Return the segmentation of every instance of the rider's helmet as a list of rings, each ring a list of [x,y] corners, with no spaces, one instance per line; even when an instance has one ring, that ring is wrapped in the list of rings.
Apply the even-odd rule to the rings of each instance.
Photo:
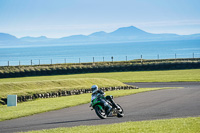
[[[92,94],[96,93],[98,90],[98,86],[97,85],[93,85],[91,88],[92,92]]]

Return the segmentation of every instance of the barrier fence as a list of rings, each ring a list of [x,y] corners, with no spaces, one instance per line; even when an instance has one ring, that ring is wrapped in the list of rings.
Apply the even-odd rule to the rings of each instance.
[[[187,55],[181,54],[177,54],[175,53],[174,55],[166,56],[159,54],[158,54],[152,58],[152,54],[151,56],[146,55],[142,55],[142,54],[136,58],[133,58],[136,56],[128,55],[123,57],[121,56],[98,56],[90,57],[92,56],[86,57],[77,57],[69,58],[71,57],[65,58],[59,58],[43,59],[39,59],[21,60],[18,61],[14,60],[10,60],[6,61],[4,58],[4,61],[1,61],[0,59],[0,66],[13,66],[30,65],[40,65],[51,64],[49,65],[58,64],[75,63],[85,63],[89,62],[93,63],[98,62],[108,62],[119,61],[123,61],[138,60],[138,59],[142,61],[142,60],[147,59],[157,60],[166,59],[174,59],[189,58],[191,59],[200,58],[200,53],[193,53],[189,55],[188,53]]]

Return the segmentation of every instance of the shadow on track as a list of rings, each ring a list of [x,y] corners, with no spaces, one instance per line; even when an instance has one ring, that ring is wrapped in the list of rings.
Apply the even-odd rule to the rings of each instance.
[[[67,123],[71,123],[80,122],[89,121],[100,120],[102,119],[87,119],[83,120],[80,120],[68,121],[57,122],[45,123],[42,124],[56,124]]]

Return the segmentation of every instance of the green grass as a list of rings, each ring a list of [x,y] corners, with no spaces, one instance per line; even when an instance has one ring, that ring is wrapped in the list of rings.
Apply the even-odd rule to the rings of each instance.
[[[19,78],[8,78],[0,79],[0,97],[6,97],[8,93],[9,94],[25,95],[29,94],[46,92],[57,91],[60,89],[65,90],[75,89],[90,88],[93,84],[97,84],[101,87],[116,86],[124,86],[123,82],[173,82],[196,81],[200,81],[200,69],[189,69],[187,70],[180,70],[158,71],[147,71],[127,72],[123,72],[101,73],[79,74],[68,75],[46,76],[27,77]]]
[[[112,61],[99,62],[95,62],[95,65],[94,64],[93,62],[83,63],[73,63],[55,64],[32,65],[28,65],[12,66],[0,66],[0,73],[8,73],[30,71],[35,71],[52,70],[56,70],[70,68],[81,68],[97,66],[122,66],[126,65],[141,64],[141,59],[134,59],[136,60],[122,61],[116,61],[110,62]],[[199,58],[180,58],[176,59],[157,59],[159,60],[151,59],[143,59],[143,64],[154,64],[165,63],[190,62],[198,62],[199,60]]]
[[[91,99],[91,94],[80,94],[82,95],[77,95],[62,97],[55,98],[39,99],[32,101],[25,102],[21,103],[18,103],[17,107],[8,107],[5,105],[0,106],[0,121],[7,120],[20,117],[27,116],[35,114],[49,111],[53,110],[57,110],[63,108],[75,106],[82,104],[89,103]],[[112,95],[115,97],[129,95],[142,92],[157,90],[162,89],[172,89],[170,88],[142,88],[140,89],[124,90],[112,91],[106,92],[106,95]]]
[[[101,125],[89,126],[81,126],[65,128],[59,128],[43,130],[35,131],[31,131],[27,133],[67,133],[65,132],[74,133],[108,133],[112,132],[116,133],[120,132],[121,133],[128,133],[132,132],[137,133],[199,133],[200,131],[200,117],[190,117],[186,118],[179,118],[171,119],[155,120],[147,121],[131,122],[127,122],[116,124]]]
[[[8,78],[0,79],[0,83],[11,82],[32,81],[52,80],[70,79],[81,78],[86,78],[84,77],[91,78],[101,78],[114,79],[123,82],[176,82],[195,81],[200,81],[200,69],[188,69],[186,70],[177,70],[157,71],[147,71],[127,72],[118,72],[104,73],[100,73],[80,74],[67,75],[47,76],[39,76],[33,77],[13,78]]]
[[[7,97],[8,94],[27,95],[37,93],[51,92],[54,91],[63,90],[82,89],[87,89],[91,88],[92,85],[97,84],[101,87],[121,86],[126,86],[126,85],[119,81],[111,79],[97,78],[77,78],[75,79],[68,79],[50,80],[42,80],[30,81],[12,82],[1,82],[0,85],[0,98],[3,97]]]

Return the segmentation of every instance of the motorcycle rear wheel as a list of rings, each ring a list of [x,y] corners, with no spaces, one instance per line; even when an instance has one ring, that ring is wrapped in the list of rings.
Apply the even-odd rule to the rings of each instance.
[[[106,119],[107,117],[107,116],[104,109],[100,109],[99,106],[96,106],[95,109],[95,111],[98,117],[102,119]]]
[[[120,109],[120,111],[118,111],[117,116],[119,118],[124,117],[124,112],[122,107],[118,104],[117,104]]]

